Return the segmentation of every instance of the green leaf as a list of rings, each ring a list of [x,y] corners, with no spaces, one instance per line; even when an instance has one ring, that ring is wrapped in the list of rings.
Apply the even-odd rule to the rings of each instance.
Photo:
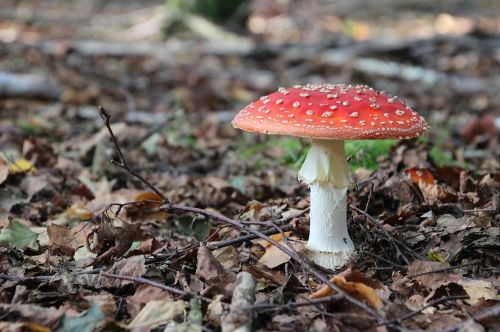
[[[92,301],[90,309],[84,314],[78,317],[69,317],[66,315],[63,317],[61,327],[56,332],[71,332],[75,331],[84,332],[92,332],[97,325],[105,318],[99,306],[96,302]]]
[[[18,249],[24,249],[28,247],[37,251],[38,247],[38,234],[34,232],[27,226],[16,220],[12,220],[7,227],[3,228],[0,234],[0,245],[8,245],[14,247]]]
[[[362,167],[371,170],[378,170],[378,156],[387,155],[392,146],[397,144],[397,140],[358,140],[356,141],[346,141],[345,145],[346,155],[347,157],[351,157],[349,164],[352,169],[356,169]]]

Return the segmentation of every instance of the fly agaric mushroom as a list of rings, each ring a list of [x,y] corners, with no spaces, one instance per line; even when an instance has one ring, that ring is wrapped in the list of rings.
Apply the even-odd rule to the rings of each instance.
[[[297,178],[310,186],[310,235],[306,246],[308,257],[317,264],[327,268],[332,268],[345,264],[354,250],[353,243],[348,233],[346,218],[346,196],[350,181],[344,147],[344,140],[373,139],[404,139],[416,137],[426,131],[428,127],[425,119],[399,100],[384,93],[364,85],[353,86],[340,84],[324,84],[318,85],[295,86],[289,89],[283,88],[250,104],[237,114],[233,121],[233,127],[252,132],[286,135],[311,138],[312,144]]]

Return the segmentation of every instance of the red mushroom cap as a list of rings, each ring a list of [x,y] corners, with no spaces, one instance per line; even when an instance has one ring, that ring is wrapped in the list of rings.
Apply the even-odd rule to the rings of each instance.
[[[323,84],[317,85],[296,86],[288,89],[282,88],[250,104],[237,114],[233,121],[233,126],[246,131],[323,139],[337,139],[341,140],[360,139],[399,139],[416,137],[429,129],[425,119],[399,100],[384,93],[364,85],[353,86],[340,84]]]

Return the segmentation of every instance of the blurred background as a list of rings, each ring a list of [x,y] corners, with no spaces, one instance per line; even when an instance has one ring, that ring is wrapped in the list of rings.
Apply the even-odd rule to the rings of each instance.
[[[1,0],[0,8],[0,148],[14,156],[22,154],[27,136],[46,148],[56,149],[59,157],[78,159],[98,176],[109,173],[105,157],[113,153],[95,136],[103,126],[95,105],[103,105],[123,127],[119,135],[145,162],[143,168],[164,172],[162,186],[179,185],[178,174],[200,176],[211,174],[232,179],[232,185],[246,192],[240,175],[266,170],[274,163],[298,167],[307,144],[294,139],[246,135],[233,129],[229,124],[236,112],[253,100],[282,86],[311,83],[363,83],[399,96],[427,118],[432,127],[430,134],[419,140],[430,158],[416,158],[410,166],[429,167],[428,163],[492,170],[498,169],[498,130],[500,123],[500,2],[495,0],[379,0],[373,1],[349,0],[268,0],[198,1],[194,0],[140,1],[135,0],[21,1]],[[377,156],[387,152],[396,142],[348,144],[354,168],[377,169]],[[295,181],[293,171],[289,178],[258,174],[259,181],[284,182],[282,189]]]

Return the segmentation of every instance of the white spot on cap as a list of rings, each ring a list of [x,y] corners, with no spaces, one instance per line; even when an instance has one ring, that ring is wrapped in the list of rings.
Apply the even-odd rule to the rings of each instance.
[[[308,110],[307,109],[306,114],[311,116],[314,115],[314,111],[312,110]]]
[[[398,108],[395,112],[395,114],[399,116],[403,116],[405,112],[399,109]]]
[[[294,101],[296,102],[293,102],[292,106],[295,108],[296,108],[300,107],[300,103],[298,101]]]
[[[321,114],[323,115],[320,116],[325,117],[331,117],[333,114],[333,112],[329,111],[327,111]]]
[[[349,117],[354,118],[355,118],[359,117],[359,113],[358,112],[354,112],[350,114]]]
[[[283,103],[283,99],[277,99],[275,103],[278,104],[278,105]]]

